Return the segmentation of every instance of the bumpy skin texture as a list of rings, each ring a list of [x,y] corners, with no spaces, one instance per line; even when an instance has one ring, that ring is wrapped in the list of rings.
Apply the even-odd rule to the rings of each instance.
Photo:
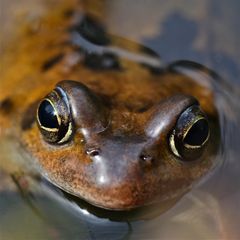
[[[159,70],[149,65],[127,59],[115,54],[88,54],[80,43],[76,45],[75,33],[80,31],[82,35],[97,46],[103,46],[107,49],[115,45],[144,56],[151,57],[142,51],[141,46],[107,35],[97,21],[88,16],[81,15],[81,6],[76,6],[69,3],[69,7],[61,4],[40,20],[39,29],[32,29],[32,25],[26,25],[22,34],[19,38],[19,45],[14,47],[14,52],[10,50],[2,57],[3,69],[0,92],[0,116],[1,134],[9,134],[17,137],[26,151],[30,154],[40,168],[41,174],[47,177],[51,182],[70,193],[84,199],[93,204],[108,209],[125,210],[157,202],[163,202],[179,198],[190,189],[193,183],[209,171],[213,164],[218,145],[218,122],[217,115],[214,105],[214,96],[209,81],[204,85],[199,84],[193,77],[200,79],[206,75],[211,80],[210,72],[200,66],[183,62]],[[211,132],[209,143],[199,158],[191,162],[185,162],[180,158],[174,155],[169,145],[169,137],[173,130],[179,116],[185,109],[196,103],[196,98],[201,107],[208,116]],[[38,128],[36,121],[36,111],[39,101],[55,88],[57,83],[67,94],[74,120],[74,132],[70,141],[64,144],[50,144],[45,141]],[[90,108],[87,101],[82,101],[77,82],[84,84],[95,97]],[[93,35],[81,31],[81,21],[86,21],[93,25]],[[88,110],[88,117],[84,117],[82,109]],[[4,70],[4,66],[12,67]],[[74,8],[74,17],[71,13]],[[76,81],[63,81],[68,79]],[[83,132],[83,121],[85,125]]]

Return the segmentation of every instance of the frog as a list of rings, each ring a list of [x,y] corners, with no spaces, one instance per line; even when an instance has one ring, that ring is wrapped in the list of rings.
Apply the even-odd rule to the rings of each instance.
[[[11,46],[3,55],[1,60],[4,69],[1,77],[0,100],[0,137],[11,136],[18,142],[20,147],[26,155],[26,162],[35,166],[39,174],[57,187],[70,194],[100,208],[117,211],[126,211],[158,203],[165,206],[169,202],[175,202],[185,194],[208,173],[216,166],[215,157],[219,149],[220,139],[220,131],[218,114],[214,102],[214,92],[211,83],[214,73],[209,69],[197,63],[186,61],[181,61],[164,64],[157,54],[137,43],[109,34],[103,24],[104,15],[88,12],[82,5],[70,2],[60,5],[40,19],[37,25],[25,24],[19,37],[20,44]]]

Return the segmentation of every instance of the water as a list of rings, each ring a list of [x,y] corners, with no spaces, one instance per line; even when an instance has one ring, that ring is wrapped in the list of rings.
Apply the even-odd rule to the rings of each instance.
[[[214,69],[222,78],[212,75],[211,78],[214,83],[215,101],[220,117],[220,122],[222,137],[221,149],[217,157],[218,166],[214,171],[189,193],[182,198],[175,206],[161,215],[155,214],[156,209],[148,209],[141,214],[121,215],[99,210],[81,201],[75,201],[49,185],[41,179],[35,178],[28,181],[20,176],[13,176],[21,184],[21,189],[27,188],[32,194],[28,194],[24,191],[5,191],[0,193],[0,239],[109,239],[238,239],[240,235],[239,223],[240,219],[240,186],[239,175],[240,171],[239,154],[239,138],[240,130],[238,126],[240,118],[240,107],[238,103],[240,95],[239,79],[240,73],[240,53],[237,43],[240,37],[240,33],[237,26],[240,7],[238,1],[194,1],[182,0],[169,2],[163,1],[138,1],[137,5],[132,1],[106,1],[106,10],[107,14],[106,23],[112,33],[140,42],[158,52],[165,63],[183,59],[196,61]],[[18,162],[24,161],[12,139],[1,141],[1,156],[10,161],[14,159]],[[200,71],[187,71],[179,66],[187,74],[195,74],[202,84],[206,83]],[[38,9],[35,12],[45,9],[40,2],[40,7],[26,5],[22,8]],[[12,190],[16,189],[15,185],[11,183],[11,179],[8,175],[5,180]],[[14,34],[5,30],[10,35]]]

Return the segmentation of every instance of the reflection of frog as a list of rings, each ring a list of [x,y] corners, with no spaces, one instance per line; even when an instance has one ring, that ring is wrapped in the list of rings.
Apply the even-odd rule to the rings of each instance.
[[[200,84],[193,78],[181,72],[194,73],[195,65],[189,66],[184,62],[159,69],[158,58],[139,45],[107,35],[104,29],[92,16],[84,16],[79,13],[65,12],[60,7],[41,21],[37,30],[33,30],[28,26],[19,40],[20,44],[12,51],[6,52],[3,63],[7,65],[2,75],[0,94],[0,120],[2,135],[13,135],[18,138],[22,146],[32,157],[40,168],[41,173],[53,183],[65,191],[84,199],[93,204],[104,208],[118,210],[129,209],[157,202],[164,202],[178,198],[191,188],[192,184],[211,168],[218,145],[218,123],[216,111],[214,107],[214,96],[211,90]],[[207,71],[201,70],[208,77]]]

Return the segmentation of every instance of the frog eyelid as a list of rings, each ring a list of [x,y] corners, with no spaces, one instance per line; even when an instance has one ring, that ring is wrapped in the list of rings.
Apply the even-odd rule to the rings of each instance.
[[[61,87],[57,86],[53,91],[55,91],[58,95],[60,92],[63,101],[64,101],[67,107],[67,109],[69,113],[70,114],[71,114],[71,110],[68,97],[67,95]]]
[[[150,108],[149,115],[150,115],[147,121],[147,124],[145,128],[145,132],[147,136],[153,139],[157,139],[161,136],[160,135],[164,133],[168,134],[170,129],[174,127],[174,120],[175,118],[177,123],[178,116],[180,116],[183,111],[194,105],[198,106],[198,101],[194,98],[190,96],[180,94],[168,98],[161,102],[156,106],[151,109]]]
[[[87,87],[87,86],[80,82],[69,80],[63,80],[57,84],[56,88],[61,94],[63,98],[68,99],[64,101],[66,101],[72,118],[73,119],[76,130],[81,132],[81,133],[86,139],[92,134],[96,134],[101,132],[105,130],[109,126],[110,118],[109,110],[104,104],[100,96]]]

